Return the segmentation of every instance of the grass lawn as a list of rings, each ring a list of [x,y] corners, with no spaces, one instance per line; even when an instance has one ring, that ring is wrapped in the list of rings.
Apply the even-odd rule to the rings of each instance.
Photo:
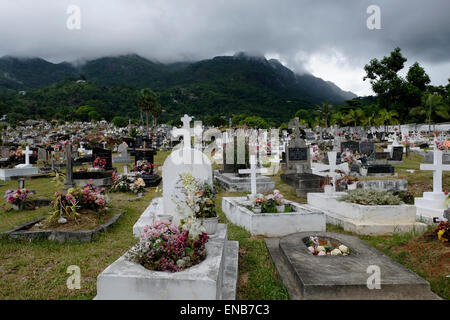
[[[122,194],[110,194],[114,207],[125,210],[126,214],[107,232],[102,234],[93,243],[61,243],[49,241],[28,242],[17,240],[0,239],[0,299],[92,299],[96,294],[96,278],[104,269],[129,249],[136,241],[132,234],[132,227],[153,198],[162,195],[153,188],[149,188],[141,200],[130,202],[126,200],[135,196]],[[275,268],[270,259],[263,237],[254,237],[243,229],[228,222],[220,209],[222,196],[240,196],[244,193],[233,193],[220,190],[217,203],[221,223],[228,223],[229,239],[239,241],[239,273],[237,298],[242,300],[253,299],[290,299],[289,295],[277,277]],[[412,233],[394,237],[359,237],[403,264],[430,282],[434,292],[449,300],[449,280],[444,276],[449,274],[449,246]],[[430,191],[432,185],[431,172],[423,172],[407,173],[406,169],[418,169],[420,157],[413,156],[401,165],[396,165],[396,169],[399,173],[399,178],[406,178],[415,195],[420,195],[422,191]],[[19,212],[0,210],[0,231],[4,231],[49,212],[49,206],[32,211],[23,211]],[[49,177],[26,181],[26,188],[36,190],[36,198],[51,198],[57,188]],[[81,290],[67,290],[66,281],[70,275],[65,272],[70,265],[78,265],[81,270]],[[290,200],[305,203],[306,199],[297,197],[295,191],[277,176],[272,177],[278,189]],[[161,167],[169,152],[158,152],[154,163]],[[0,188],[1,195],[9,188],[17,188],[17,181],[10,181]],[[327,231],[344,232],[333,226],[327,226]],[[446,173],[443,184],[448,187],[450,174]],[[9,208],[2,199],[3,209]],[[122,165],[117,165],[119,172],[122,172]]]

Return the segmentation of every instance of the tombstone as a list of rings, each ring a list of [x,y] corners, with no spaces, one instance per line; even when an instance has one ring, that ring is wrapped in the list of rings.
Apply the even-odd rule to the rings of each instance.
[[[48,154],[47,150],[42,148],[38,148],[38,161],[40,161],[47,162],[48,160]]]
[[[29,146],[26,146],[26,150],[24,151],[23,152],[25,156],[25,162],[24,164],[20,164],[15,166],[17,168],[32,168],[32,165],[30,163],[30,155],[34,154],[32,153],[34,152],[29,149]]]
[[[342,152],[348,149],[354,153],[357,152],[359,152],[359,142],[355,141],[346,141],[341,143],[341,150]]]
[[[112,159],[113,163],[128,163],[132,162],[132,161],[128,154],[128,145],[124,142],[118,146],[118,148],[119,156]]]
[[[390,160],[391,161],[397,161],[401,162],[403,157],[403,147],[393,147],[392,152],[392,156]]]
[[[98,158],[99,158],[106,161],[105,168],[105,170],[109,170],[113,169],[112,164],[112,154],[111,150],[104,149],[100,148],[94,148],[93,151],[93,161],[94,161]]]
[[[67,190],[75,185],[73,178],[73,171],[72,164],[73,166],[72,153],[72,145],[69,143],[66,147],[66,179],[64,185],[64,190]]]
[[[434,147],[433,164],[420,164],[420,170],[433,170],[433,192],[424,192],[422,198],[415,198],[415,205],[417,209],[417,219],[423,219],[427,223],[432,224],[435,217],[442,221],[444,210],[447,209],[445,202],[446,196],[442,189],[442,173],[445,171],[450,171],[450,166],[442,163],[443,152],[436,147]]]
[[[373,154],[373,158],[375,156],[374,154],[376,149],[375,147],[375,143],[371,142],[361,142],[359,145],[359,153],[362,154],[366,155],[370,159]]]
[[[9,159],[9,157],[10,153],[9,148],[2,147],[0,150],[0,157],[3,159]]]
[[[256,156],[251,154],[250,158],[250,162],[251,168],[249,169],[243,169],[239,170],[240,175],[241,174],[250,174],[251,184],[251,196],[254,200],[256,197],[257,193],[256,174],[259,173],[266,173],[268,169],[263,168],[257,169],[256,164]]]

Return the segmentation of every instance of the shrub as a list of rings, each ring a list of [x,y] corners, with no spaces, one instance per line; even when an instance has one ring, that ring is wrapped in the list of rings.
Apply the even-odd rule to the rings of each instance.
[[[358,204],[363,205],[399,205],[404,204],[399,197],[392,194],[392,193],[381,190],[351,190],[345,195],[339,198],[340,201],[344,201]]]

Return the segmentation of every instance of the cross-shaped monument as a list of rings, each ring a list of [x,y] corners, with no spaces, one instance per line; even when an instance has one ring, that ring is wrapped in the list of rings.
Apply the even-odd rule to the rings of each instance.
[[[348,172],[349,168],[348,167],[348,163],[342,163],[338,165],[336,163],[337,156],[337,152],[335,151],[330,151],[332,152],[327,152],[329,164],[328,165],[324,164],[316,164],[316,170],[320,172],[328,170],[329,171],[328,176],[332,177],[333,188],[334,192],[336,185],[335,181],[336,175],[336,170],[340,170],[346,172]]]
[[[257,192],[256,175],[258,173],[267,173],[267,169],[265,168],[261,168],[257,169],[256,162],[256,156],[254,155],[250,155],[250,169],[241,169],[239,170],[239,174],[250,174],[251,182],[251,195],[252,197],[256,197]]]
[[[439,150],[436,145],[435,145],[433,153],[433,164],[420,164],[420,169],[423,170],[432,170],[433,172],[433,193],[442,193],[442,175],[443,171],[450,171],[450,165],[444,165],[442,162],[443,154],[442,150]]]
[[[192,119],[193,118],[187,115],[186,113],[181,119],[181,120],[183,124],[182,128],[174,128],[172,131],[172,135],[175,139],[176,138],[180,136],[183,136],[184,149],[191,149],[191,141],[192,131],[190,127],[190,123]]]
[[[292,119],[291,120],[288,125],[289,130],[290,129],[293,129],[293,134],[295,139],[302,139],[300,130],[301,126],[299,122],[299,118],[297,117],[296,117]]]
[[[29,149],[29,146],[26,146],[26,150],[24,151],[22,151],[25,156],[25,162],[24,164],[20,164],[15,167],[17,168],[29,168],[33,166],[30,163],[30,155],[34,154],[32,153],[34,152]]]

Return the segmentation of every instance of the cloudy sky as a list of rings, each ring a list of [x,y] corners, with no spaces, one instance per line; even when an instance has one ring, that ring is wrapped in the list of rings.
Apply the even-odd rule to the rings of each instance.
[[[446,84],[450,74],[450,0],[444,0],[216,0],[0,0],[0,55],[27,56],[38,56],[54,62],[90,59],[102,56],[136,53],[145,57],[163,62],[206,59],[219,55],[230,55],[238,51],[260,52],[270,58],[277,58],[284,64],[298,73],[309,72],[326,80],[332,81],[345,90],[350,90],[360,95],[372,94],[369,83],[361,80],[364,75],[363,67],[373,58],[381,58],[397,46],[401,47],[408,66],[418,60],[430,76],[433,84]],[[381,14],[381,29],[369,30],[366,23],[369,16],[366,9],[371,5],[379,6]],[[67,22],[72,16],[66,12],[71,4],[80,7],[80,29],[68,29]]]

